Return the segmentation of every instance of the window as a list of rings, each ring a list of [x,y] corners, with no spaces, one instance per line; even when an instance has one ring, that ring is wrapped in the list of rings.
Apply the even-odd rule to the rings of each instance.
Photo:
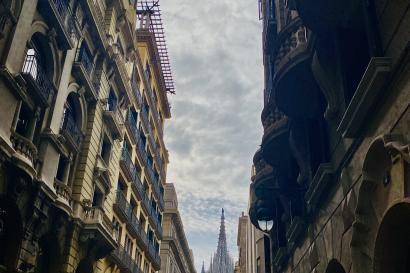
[[[30,118],[32,115],[28,109],[23,105],[22,104],[19,115],[16,128],[16,132],[21,135],[25,137],[27,137],[29,132],[29,126]]]
[[[107,100],[106,107],[105,111],[116,111],[117,106],[118,102],[118,100],[113,90],[111,89],[109,93],[109,96]]]
[[[121,236],[121,232],[122,228],[121,228],[120,224],[117,219],[113,218],[112,225],[113,226],[114,240],[118,243],[120,242]]]
[[[67,160],[63,155],[60,155],[57,169],[56,178],[58,180],[61,182],[66,182],[64,178],[66,168],[67,168],[68,161]]]
[[[95,207],[102,207],[104,202],[104,195],[102,191],[97,187],[95,187],[92,203],[92,206]]]
[[[145,229],[146,220],[144,216],[141,214],[140,217],[140,223],[143,230]]]
[[[112,146],[107,136],[105,135],[104,134],[103,140],[101,144],[100,153],[100,155],[106,164],[108,165],[109,163],[110,156],[111,152],[111,148]]]

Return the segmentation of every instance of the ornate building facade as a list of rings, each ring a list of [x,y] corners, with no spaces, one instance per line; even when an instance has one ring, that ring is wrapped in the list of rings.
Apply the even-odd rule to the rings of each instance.
[[[171,183],[167,183],[164,188],[165,188],[164,198],[165,202],[165,208],[163,216],[163,238],[161,242],[161,247],[160,251],[161,257],[161,268],[160,273],[197,273],[194,264],[194,259],[192,251],[189,247],[186,237],[181,217],[178,208],[178,201],[176,191],[174,185]]]
[[[225,222],[224,209],[222,209],[221,220],[219,232],[218,243],[216,252],[214,254],[211,258],[210,265],[207,273],[233,273],[234,269],[234,264],[233,260],[228,251],[227,244],[226,235]]]
[[[0,272],[136,272],[150,273],[160,270],[159,246],[162,236],[163,195],[168,157],[163,140],[164,120],[171,117],[166,93],[173,90],[161,38],[156,35],[156,6],[147,1],[142,1],[68,0],[7,0],[0,2],[0,253]]]
[[[355,273],[374,272],[409,272],[409,233],[406,229],[409,217],[410,133],[410,77],[409,68],[410,14],[408,1],[348,1],[260,0],[260,5],[263,22],[263,43],[265,74],[264,109],[261,116],[264,132],[261,147],[255,154],[251,188],[251,206],[249,212],[252,223],[270,236],[272,272],[351,272]]]

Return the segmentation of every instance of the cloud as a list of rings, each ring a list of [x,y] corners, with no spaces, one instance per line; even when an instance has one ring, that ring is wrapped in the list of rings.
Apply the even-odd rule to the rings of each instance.
[[[167,122],[165,136],[166,143],[170,154],[170,163],[168,169],[168,182],[175,184],[178,194],[179,206],[189,242],[195,257],[195,264],[199,273],[203,259],[208,265],[210,256],[216,250],[219,228],[220,210],[223,206],[226,211],[226,226],[230,253],[236,257],[237,253],[236,243],[237,221],[242,211],[246,211],[252,158],[260,143],[262,132],[260,117],[263,104],[263,81],[261,25],[258,19],[257,1],[239,0],[234,1],[220,0],[197,1],[187,0],[161,0],[161,6],[176,87],[177,95],[170,97],[173,118]]]

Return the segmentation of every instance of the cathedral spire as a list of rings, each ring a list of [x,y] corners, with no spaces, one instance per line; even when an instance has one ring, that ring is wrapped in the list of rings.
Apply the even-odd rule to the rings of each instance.
[[[226,239],[225,218],[225,212],[222,207],[221,213],[219,233],[217,249],[216,253],[211,256],[209,269],[205,273],[234,273],[234,264],[232,259],[228,252]],[[201,273],[204,273],[204,265]]]
[[[222,207],[221,220],[219,232],[219,237],[217,251],[217,255],[228,252],[227,251],[226,239],[225,220],[224,210]]]

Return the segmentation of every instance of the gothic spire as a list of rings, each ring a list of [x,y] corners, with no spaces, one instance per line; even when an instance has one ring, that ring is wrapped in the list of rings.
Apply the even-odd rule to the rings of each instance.
[[[205,273],[233,273],[234,269],[233,259],[231,257],[228,252],[226,239],[225,218],[224,210],[222,207],[221,219],[219,231],[218,243],[217,247],[217,251],[211,256],[209,269]],[[200,272],[203,273],[205,272]]]

